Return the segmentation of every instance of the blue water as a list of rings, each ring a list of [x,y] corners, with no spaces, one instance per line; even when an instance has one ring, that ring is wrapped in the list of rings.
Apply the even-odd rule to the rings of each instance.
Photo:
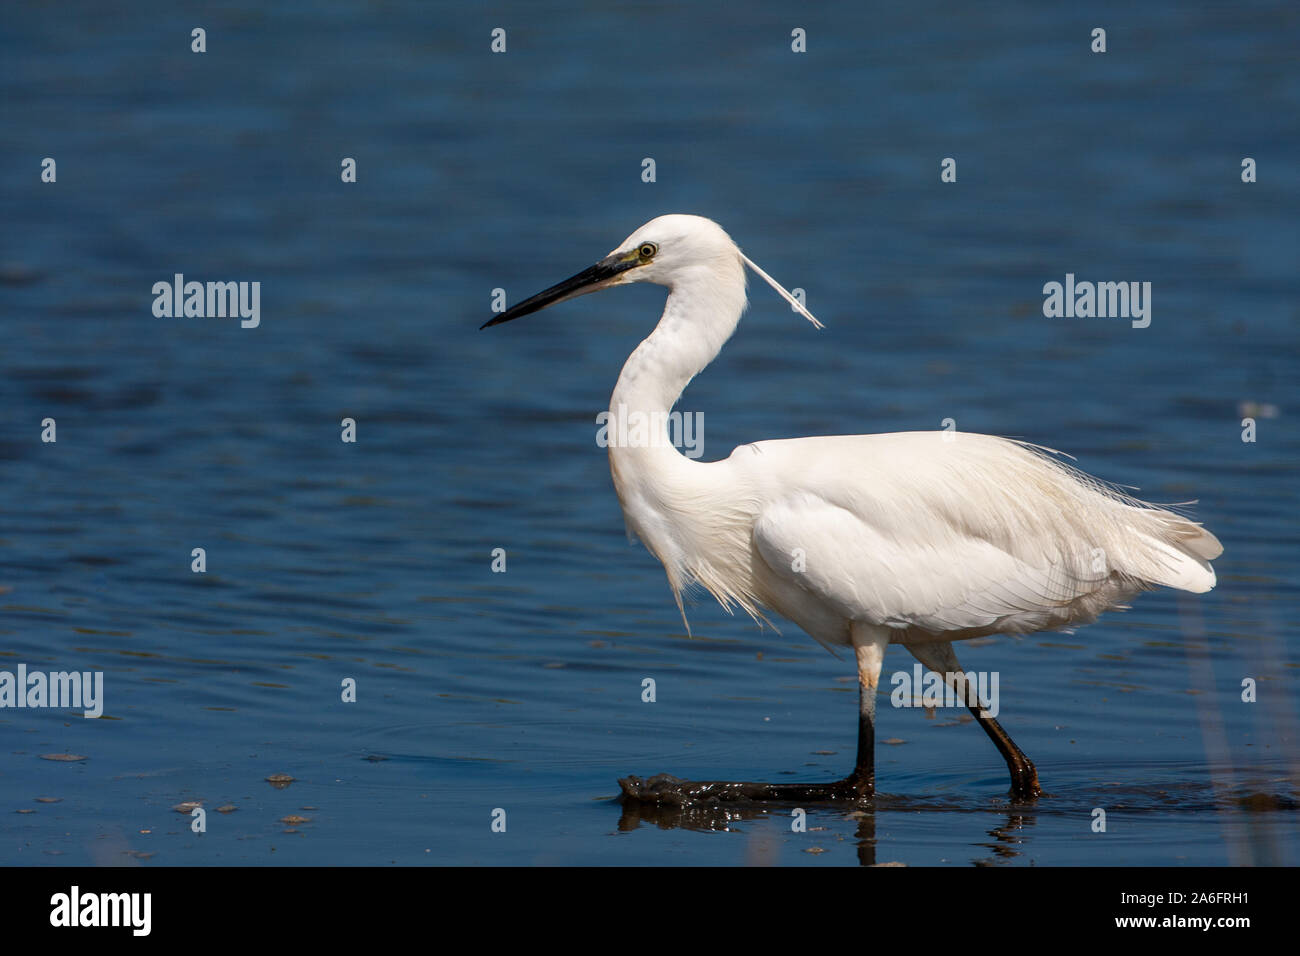
[[[1295,5],[885,5],[697,5],[340,3],[71,5],[7,8],[0,36],[0,667],[104,672],[105,720],[54,710],[0,710],[0,861],[11,864],[1161,864],[1300,863],[1296,472],[1300,70]],[[1217,590],[1203,597],[1157,592],[1079,632],[963,644],[964,666],[1001,673],[1001,722],[1036,763],[1050,797],[1027,809],[1006,803],[1006,770],[988,740],[955,712],[881,709],[874,813],[810,808],[808,833],[792,833],[788,813],[640,815],[615,803],[617,776],[668,771],[697,778],[826,779],[848,771],[856,734],[854,669],[788,625],[778,635],[699,600],[688,639],[656,560],[628,542],[594,426],[625,356],[651,328],[664,294],[650,287],[608,292],[480,334],[495,287],[516,301],[593,262],[649,217],[678,210],[711,216],[829,326],[817,333],[760,285],[737,335],[680,406],[704,414],[706,460],[761,438],[956,427],[1024,438],[1075,454],[1079,467],[1163,502],[1187,501],[1224,543]],[[151,286],[180,272],[195,280],[261,281],[261,322],[153,317]],[[1042,285],[1065,278],[1152,282],[1152,323],[1043,317]],[[210,811],[203,835],[172,807],[195,799]],[[1243,403],[1256,403],[1257,441],[1242,442]],[[1088,52],[1096,25],[1108,28],[1108,53]],[[189,52],[192,27],[206,28],[208,53]],[[341,158],[357,159],[358,182],[340,183]],[[958,182],[939,182],[942,158],[957,159]],[[1258,161],[1258,183],[1240,182],[1244,156]],[[57,159],[57,183],[40,182],[42,158]],[[807,30],[807,54],[790,52],[793,27]],[[496,26],[507,28],[507,53],[488,51]],[[357,443],[339,441],[342,418],[357,420]],[[193,548],[206,548],[207,573],[190,572]],[[45,417],[57,421],[57,443],[39,440]],[[492,573],[492,549],[506,549],[507,573]],[[1245,677],[1257,680],[1257,703],[1241,702]],[[641,702],[643,678],[657,681],[657,702]],[[895,647],[885,672],[912,665]]]

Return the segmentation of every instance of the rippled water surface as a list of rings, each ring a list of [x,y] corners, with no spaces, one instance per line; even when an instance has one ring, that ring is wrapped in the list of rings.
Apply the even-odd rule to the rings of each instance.
[[[36,5],[9,10],[0,37],[0,476],[0,667],[104,672],[105,720],[52,710],[0,710],[0,860],[12,864],[742,864],[1207,864],[1300,862],[1297,672],[1297,232],[1297,17],[1286,5],[1057,8],[794,6],[605,5],[233,4],[199,15],[174,4],[84,5],[53,17]],[[1159,591],[1079,632],[967,642],[963,665],[1001,674],[1001,722],[1036,763],[1049,797],[1030,807],[1009,805],[1002,760],[964,711],[880,708],[877,807],[865,814],[810,806],[807,833],[791,833],[788,808],[680,814],[627,810],[615,801],[618,776],[668,771],[693,778],[826,779],[852,765],[856,698],[853,668],[790,626],[764,631],[699,599],[688,639],[656,560],[628,542],[594,426],[626,354],[651,328],[664,294],[647,286],[607,293],[480,334],[495,287],[515,301],[591,263],[649,217],[674,210],[715,217],[766,270],[802,290],[828,329],[817,333],[760,285],[735,339],[681,401],[704,415],[706,460],[763,437],[956,427],[1024,438],[1075,454],[1078,466],[1164,502],[1189,501],[1225,544],[1217,591],[1200,597]],[[151,286],[180,272],[193,279],[261,281],[262,323],[153,317]],[[1043,318],[1041,286],[1065,277],[1152,282],[1152,322]],[[202,836],[173,807],[188,800],[210,810]],[[1087,51],[1094,20],[1108,25],[1110,53]],[[208,29],[208,53],[188,52],[194,25]],[[958,183],[939,183],[941,158],[957,158]],[[357,184],[338,181],[343,156],[358,160]],[[1257,159],[1259,182],[1240,182],[1241,157]],[[808,53],[790,52],[792,26],[808,30]],[[507,28],[507,54],[488,52],[495,26]],[[338,440],[342,417],[357,420],[357,443]],[[57,159],[57,184],[39,182],[45,156]],[[207,573],[190,572],[193,548],[207,549]],[[57,421],[57,443],[40,441],[42,419]],[[507,573],[491,572],[492,549],[506,549]],[[1241,441],[1244,416],[1257,419],[1257,441]],[[894,647],[885,672],[912,667]]]

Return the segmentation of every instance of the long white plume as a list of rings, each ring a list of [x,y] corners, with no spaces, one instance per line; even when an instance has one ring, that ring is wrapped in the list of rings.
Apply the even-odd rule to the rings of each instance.
[[[819,330],[825,326],[805,308],[802,304],[774,279],[741,252],[741,258],[752,270],[775,290],[798,312],[806,318]]]

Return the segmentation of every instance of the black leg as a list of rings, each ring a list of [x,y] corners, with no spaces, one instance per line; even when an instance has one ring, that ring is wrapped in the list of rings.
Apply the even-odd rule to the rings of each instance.
[[[869,688],[860,681],[859,686],[859,722],[856,758],[854,770],[844,782],[850,784],[856,791],[867,797],[874,795],[874,723],[876,690],[874,686]]]
[[[782,784],[710,781],[688,781],[666,774],[659,774],[644,780],[636,775],[623,778],[618,781],[626,800],[679,806],[733,802],[767,801],[790,802],[865,801],[874,796],[874,738],[875,688],[868,689],[860,681],[859,728],[856,763],[853,772],[844,780],[819,784]]]
[[[987,716],[982,708],[977,705],[968,707],[1004,758],[1008,766],[1011,777],[1011,796],[1020,799],[1032,799],[1042,795],[1035,767],[993,717]]]
[[[1011,777],[1010,795],[1017,800],[1030,800],[1042,795],[1035,767],[993,717],[989,716],[980,705],[976,688],[971,682],[966,681],[960,664],[950,643],[908,645],[908,649],[923,665],[943,678],[945,682],[957,692],[1006,761]]]

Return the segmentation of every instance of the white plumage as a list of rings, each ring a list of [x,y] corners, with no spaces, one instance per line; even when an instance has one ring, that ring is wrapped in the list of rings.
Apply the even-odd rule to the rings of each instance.
[[[888,628],[895,643],[1032,631],[1087,622],[1144,588],[1160,585],[1205,592],[1216,582],[1208,560],[1222,551],[1213,535],[1182,516],[1142,503],[1052,459],[1038,447],[984,435],[938,431],[766,441],[738,448],[723,462],[690,461],[664,441],[609,449],[613,478],[629,526],[663,562],[677,599],[687,583],[697,580],[726,607],[736,604],[757,618],[767,606],[827,644],[849,644],[850,621]],[[622,274],[624,281],[658,281],[672,289],[660,324],[627,361],[611,399],[611,434],[618,416],[669,411],[688,382],[712,360],[735,329],[746,302],[741,253],[716,223],[692,216],[665,216],[649,222],[619,246],[623,251],[652,240],[660,249],[656,262]]]
[[[1036,446],[978,434],[936,431],[764,441],[736,448],[727,460],[695,462],[674,449],[665,434],[633,446],[610,444],[612,478],[629,528],[662,562],[680,608],[685,587],[697,581],[727,609],[739,607],[761,621],[767,609],[794,622],[826,646],[854,646],[863,690],[863,733],[872,733],[875,689],[886,644],[901,643],[932,669],[960,669],[949,642],[994,633],[1019,634],[1086,623],[1144,590],[1161,585],[1201,593],[1216,585],[1210,561],[1223,550],[1213,534],[1179,514],[1141,502],[1076,470]],[[670,215],[651,220],[594,267],[489,321],[495,325],[578,294],[629,281],[653,281],[670,289],[660,323],[627,360],[611,398],[609,435],[623,434],[618,417],[639,415],[663,422],[688,382],[712,360],[735,329],[746,304],[744,266],[748,264],[818,327],[816,319],[744,256],[717,223],[696,216]],[[972,708],[1002,751],[1022,796],[1038,792],[1033,766],[972,699]],[[628,795],[660,799],[666,791],[686,799],[752,785],[665,783],[651,793],[632,777]],[[862,744],[855,790],[861,796]]]
[[[630,526],[663,562],[675,591],[697,580],[726,607],[737,605],[758,618],[764,606],[795,622],[824,644],[850,644],[848,623],[857,621],[890,629],[892,643],[961,639],[992,633],[1021,633],[1085,623],[1144,589],[1160,585],[1203,593],[1216,583],[1208,560],[1222,551],[1215,537],[1188,519],[1129,498],[1049,458],[1042,449],[989,436],[938,431],[766,441],[736,449],[726,461],[655,469],[667,449],[610,448],[615,482]]]

